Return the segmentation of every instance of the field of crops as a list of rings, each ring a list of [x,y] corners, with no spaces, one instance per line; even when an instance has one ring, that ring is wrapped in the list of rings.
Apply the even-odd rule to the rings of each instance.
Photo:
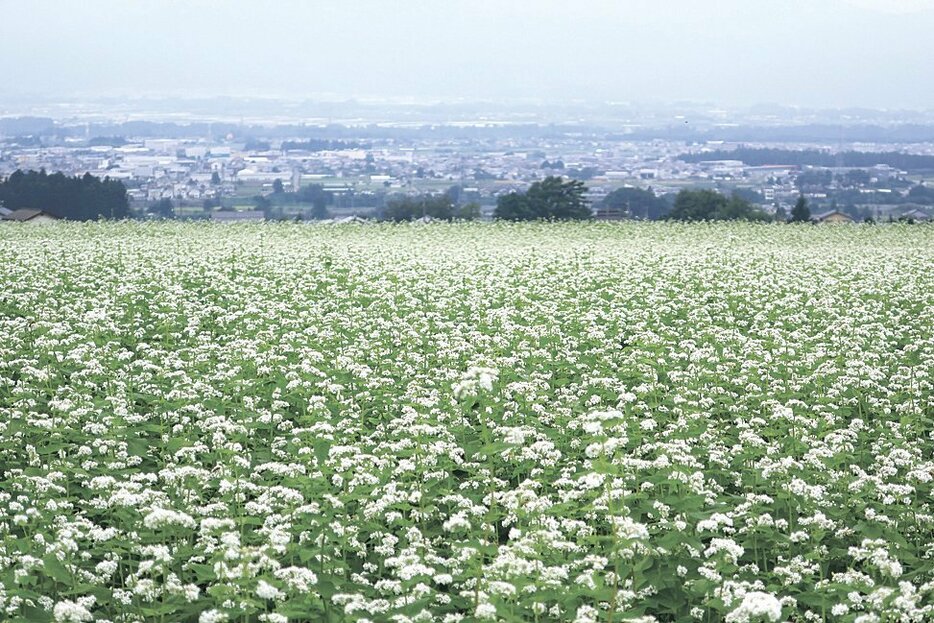
[[[0,620],[61,622],[516,621],[760,623],[777,621],[920,622],[934,619],[934,227],[634,224],[365,226],[154,224],[0,226]]]

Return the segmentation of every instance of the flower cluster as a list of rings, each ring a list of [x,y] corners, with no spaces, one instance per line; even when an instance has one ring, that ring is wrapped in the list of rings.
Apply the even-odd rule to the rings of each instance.
[[[256,225],[225,227],[201,223],[75,223],[2,228],[0,286],[0,620],[80,623],[374,621],[582,621],[768,623],[799,621],[920,623],[934,619],[934,231],[922,226],[797,228],[747,224],[440,224],[429,227]]]

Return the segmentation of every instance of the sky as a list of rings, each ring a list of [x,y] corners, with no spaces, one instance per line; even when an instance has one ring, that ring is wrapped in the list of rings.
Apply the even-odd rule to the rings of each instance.
[[[103,96],[250,96],[313,99],[367,99],[551,101],[708,102],[729,107],[769,103],[813,107],[934,108],[934,65],[931,61],[930,34],[934,29],[934,0],[347,0],[0,0],[0,96],[31,94],[65,98]]]

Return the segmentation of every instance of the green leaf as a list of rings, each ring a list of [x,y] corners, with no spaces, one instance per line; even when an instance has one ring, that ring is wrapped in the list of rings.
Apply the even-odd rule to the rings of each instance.
[[[43,559],[43,567],[47,575],[57,581],[66,584],[70,584],[72,581],[72,576],[60,561],[52,554],[47,554]]]
[[[44,623],[52,621],[52,613],[36,607],[24,607],[23,612],[25,620],[31,623]]]
[[[319,439],[314,442],[313,450],[318,463],[318,467],[323,467],[325,464],[328,457],[331,444],[330,440],[323,439]]]

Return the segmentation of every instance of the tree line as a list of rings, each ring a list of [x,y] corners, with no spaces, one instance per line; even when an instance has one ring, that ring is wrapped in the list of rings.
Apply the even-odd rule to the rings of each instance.
[[[797,150],[774,148],[751,148],[741,147],[733,150],[716,150],[708,152],[686,153],[678,156],[679,160],[692,163],[717,160],[738,160],[750,166],[786,165],[801,166],[864,168],[879,165],[887,165],[897,169],[908,170],[934,170],[934,156],[902,153],[898,152],[870,152],[848,151],[840,153],[814,149]]]
[[[122,219],[130,216],[129,203],[125,185],[120,181],[107,178],[101,179],[88,173],[82,176],[69,177],[61,173],[47,174],[45,170],[24,172],[17,170],[0,183],[0,202],[5,208],[13,210],[26,208],[42,210],[59,218],[84,221],[103,218],[112,219]]]
[[[728,196],[712,190],[681,190],[673,199],[657,196],[649,189],[623,188],[613,191],[595,205],[593,211],[585,196],[586,189],[583,182],[550,175],[543,180],[533,183],[526,192],[512,192],[499,197],[493,215],[495,220],[518,221],[540,221],[590,220],[596,215],[620,219],[699,221],[738,220],[766,222],[786,220],[786,215],[780,211],[773,215],[765,211],[741,193],[735,192]],[[471,220],[479,216],[479,205],[457,206],[449,192],[438,196],[425,195],[390,199],[382,214],[383,220],[399,222],[416,220],[425,216],[441,220]],[[801,197],[787,220],[793,222],[810,220],[810,211],[805,198]]]
[[[76,220],[90,220],[102,218],[128,218],[130,214],[125,185],[117,180],[101,179],[91,175],[68,177],[61,173],[47,174],[44,170],[23,172],[18,170],[0,183],[0,203],[9,209],[30,208],[43,210],[61,218]],[[738,192],[728,196],[712,190],[681,190],[670,203],[666,197],[657,197],[650,189],[622,188],[612,192],[596,205],[596,214],[611,214],[616,218],[652,220],[666,219],[687,221],[730,220],[764,221],[785,219],[783,214],[770,215]],[[525,193],[513,192],[499,196],[493,215],[496,220],[519,221],[550,220],[589,220],[595,215],[585,196],[586,188],[581,181],[553,175],[532,184]],[[380,213],[382,220],[401,222],[427,217],[439,220],[474,220],[480,217],[480,205],[475,202],[459,204],[452,188],[440,195],[423,195],[415,197],[392,197]],[[306,185],[295,193],[285,193],[280,181],[270,195],[262,197],[265,209],[295,203],[312,203],[314,218],[327,218],[327,205],[334,201],[333,195],[317,184]],[[811,216],[806,201],[801,197],[791,214],[791,221],[809,221]],[[150,207],[149,212],[168,218],[174,215],[172,201],[165,200]],[[917,194],[927,193],[930,189],[922,187]]]
[[[372,144],[351,141],[320,139],[309,139],[302,141],[285,141],[281,143],[280,149],[284,151],[293,150],[300,150],[312,152],[351,149],[369,149]]]

